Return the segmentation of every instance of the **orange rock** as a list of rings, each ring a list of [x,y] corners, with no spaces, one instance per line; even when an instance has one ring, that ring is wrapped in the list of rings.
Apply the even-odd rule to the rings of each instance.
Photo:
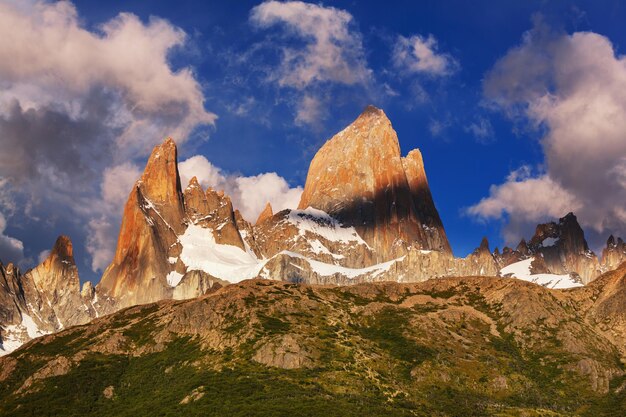
[[[311,163],[299,208],[304,209],[310,206],[322,210],[335,217],[347,225],[354,226],[366,242],[375,249],[377,262],[394,258],[405,253],[408,246],[416,246],[425,249],[450,249],[444,234],[437,233],[431,234],[420,221],[415,205],[416,198],[421,207],[428,206],[428,210],[421,217],[439,227],[440,223],[433,203],[419,200],[430,195],[430,191],[425,192],[423,187],[427,187],[423,166],[419,167],[415,154],[408,157],[409,175],[405,171],[397,135],[384,112],[370,105],[352,124],[329,140],[317,153]],[[408,178],[415,187],[413,194]]]
[[[257,225],[261,223],[274,215],[271,204],[268,202],[265,207],[263,211],[261,212],[256,221],[255,225]]]

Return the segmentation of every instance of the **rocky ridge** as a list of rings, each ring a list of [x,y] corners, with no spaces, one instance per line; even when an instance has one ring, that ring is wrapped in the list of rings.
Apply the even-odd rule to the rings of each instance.
[[[217,414],[268,415],[284,409],[306,415],[417,415],[621,415],[625,408],[624,370],[626,331],[623,306],[626,301],[626,264],[584,287],[561,292],[522,281],[492,277],[447,278],[417,283],[368,283],[342,287],[299,285],[287,282],[254,280],[233,284],[195,299],[183,301],[164,300],[154,304],[132,307],[96,320],[86,326],[75,327],[37,339],[0,361],[0,415],[27,415],[44,403],[51,413],[61,409],[72,415],[76,409],[91,415],[103,410],[110,415],[119,415],[131,405],[134,413],[157,409],[164,414]],[[96,400],[98,407],[87,407]]]
[[[487,240],[464,259],[453,256],[429,187],[420,150],[413,150],[402,158],[397,135],[383,111],[370,106],[352,124],[329,140],[313,158],[299,208],[275,213],[269,203],[253,225],[244,219],[224,192],[209,188],[205,191],[194,176],[183,190],[178,172],[176,143],[170,138],[154,148],[143,173],[130,192],[125,208],[114,259],[95,288],[86,282],[81,291],[69,239],[60,238],[47,261],[23,276],[11,264],[1,268],[0,318],[5,341],[8,327],[15,335],[20,328],[21,336],[10,346],[14,347],[40,333],[24,331],[24,317],[32,317],[41,333],[53,332],[129,306],[167,299],[183,300],[197,297],[226,285],[254,277],[312,284],[356,284],[376,281],[419,282],[434,278],[479,275],[496,277],[507,267],[524,266],[525,270],[506,275],[557,288],[587,284],[602,272],[614,268],[626,259],[626,244],[620,239],[609,239],[601,261],[590,251],[574,215],[570,213],[559,221],[540,225],[528,244],[524,239],[516,248],[491,251]]]
[[[82,291],[73,253],[72,243],[68,237],[60,235],[47,257],[40,265],[23,274],[12,264],[0,265],[0,354],[4,354],[13,350],[28,340],[73,326],[87,323],[101,313],[113,311],[113,302],[104,295],[98,295],[90,283],[84,283]]]

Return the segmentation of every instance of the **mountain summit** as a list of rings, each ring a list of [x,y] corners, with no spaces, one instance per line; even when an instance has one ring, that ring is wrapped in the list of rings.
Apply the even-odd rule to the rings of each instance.
[[[304,190],[298,209],[305,209],[310,207],[324,211],[348,226],[353,226],[377,254],[376,259],[381,262],[403,255],[409,245],[421,249],[451,252],[444,230],[429,189],[421,155],[417,149],[402,159],[397,135],[385,113],[374,106],[368,106],[352,124],[326,142],[314,157],[310,165]]]
[[[523,240],[515,250],[508,248],[491,253],[486,239],[464,259],[453,255],[429,187],[421,152],[416,149],[402,157],[396,132],[382,110],[369,106],[355,121],[324,144],[312,160],[298,209],[274,212],[269,203],[253,225],[244,219],[224,192],[210,187],[204,190],[195,176],[183,190],[178,170],[176,144],[170,137],[153,149],[142,175],[133,186],[126,203],[114,258],[95,288],[86,282],[81,292],[71,242],[61,235],[45,262],[23,275],[12,265],[0,266],[0,354],[42,334],[56,331],[126,307],[168,299],[190,299],[206,294],[219,287],[249,279],[260,278],[301,283],[345,285],[376,281],[419,282],[434,278],[475,275],[512,277],[537,283],[550,288],[566,288],[582,286],[626,259],[626,244],[619,238],[609,239],[601,263],[589,248],[575,216],[570,213],[560,220],[540,225],[529,243]]]

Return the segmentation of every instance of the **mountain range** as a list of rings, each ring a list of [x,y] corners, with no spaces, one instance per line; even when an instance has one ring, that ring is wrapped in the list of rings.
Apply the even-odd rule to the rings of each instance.
[[[528,280],[553,288],[567,288],[588,284],[604,272],[614,269],[626,259],[626,244],[619,238],[610,237],[600,259],[589,249],[582,229],[571,212],[555,222],[538,225],[535,234],[527,241],[523,239],[515,249],[505,248],[491,252],[486,238],[466,259],[454,257],[430,190],[421,153],[417,148],[402,158],[397,135],[384,111],[369,105],[355,121],[324,144],[312,160],[298,208],[274,213],[269,202],[254,225],[245,220],[225,193],[211,188],[203,190],[195,176],[183,190],[178,171],[176,143],[170,138],[154,148],[143,173],[131,190],[125,206],[114,258],[95,288],[87,281],[81,290],[70,238],[59,236],[46,261],[23,275],[14,264],[0,265],[0,352],[10,352],[24,342],[40,335],[57,331],[130,306],[168,299],[188,299],[201,296],[214,287],[256,278],[315,284],[352,284],[377,281],[414,282],[450,276],[504,276]]]
[[[44,262],[23,274],[13,263],[0,264],[0,354],[9,355],[0,360],[1,411],[14,416],[17,409],[26,414],[54,392],[73,407],[68,415],[79,415],[86,402],[76,392],[95,398],[110,415],[121,415],[143,392],[131,387],[142,377],[170,380],[170,389],[155,382],[174,416],[191,409],[185,405],[196,402],[227,415],[246,414],[244,395],[195,381],[210,378],[239,384],[246,373],[282,379],[286,387],[259,384],[259,390],[303,389],[302,384],[314,384],[317,395],[299,400],[313,402],[323,411],[325,397],[351,413],[362,414],[363,409],[405,415],[415,404],[428,404],[426,415],[447,415],[433,401],[461,410],[502,408],[522,416],[531,410],[590,413],[612,401],[623,401],[626,350],[626,263],[626,242],[611,235],[599,259],[589,247],[574,213],[538,226],[533,236],[513,248],[491,250],[486,239],[466,258],[455,258],[430,190],[421,153],[417,148],[403,157],[396,132],[384,112],[370,105],[354,122],[326,142],[312,160],[298,208],[274,212],[269,202],[254,224],[245,219],[222,190],[204,189],[194,176],[184,188],[179,176],[176,144],[170,137],[154,148],[143,173],[133,186],[125,206],[114,258],[97,285],[80,282],[70,239],[60,235]],[[87,379],[94,368],[99,380],[83,392],[76,384]],[[242,405],[234,408],[214,403],[215,394]],[[464,393],[465,404],[451,403],[450,394]],[[184,368],[191,375],[188,380],[179,372]],[[59,394],[60,385],[70,390]]]

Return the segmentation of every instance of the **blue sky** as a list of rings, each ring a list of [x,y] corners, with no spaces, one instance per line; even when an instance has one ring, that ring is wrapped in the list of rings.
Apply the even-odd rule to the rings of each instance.
[[[284,3],[193,1],[86,1],[63,4],[7,1],[6,27],[12,18],[50,27],[44,49],[36,50],[36,38],[15,34],[19,52],[0,44],[2,62],[18,53],[40,73],[0,64],[0,84],[6,89],[0,96],[0,136],[17,155],[0,159],[0,210],[1,218],[0,259],[30,266],[61,232],[72,237],[82,278],[97,281],[115,240],[123,201],[153,145],[171,133],[179,143],[180,161],[187,161],[186,173],[196,168],[207,186],[213,181],[245,198],[255,189],[286,205],[304,183],[309,162],[322,143],[351,122],[368,103],[383,108],[397,130],[403,153],[419,147],[423,153],[431,188],[455,254],[464,257],[487,235],[493,248],[528,236],[535,224],[575,210],[596,249],[610,233],[626,235],[626,214],[618,209],[626,204],[626,136],[620,129],[626,106],[614,93],[622,84],[625,5],[618,1],[545,2],[435,1]],[[52,58],[63,55],[68,37],[52,35],[62,33],[77,41],[69,62]],[[81,65],[75,54],[88,56],[96,44],[100,51]],[[339,37],[324,45],[324,31],[336,30]],[[246,209],[250,218],[257,210],[263,195]],[[330,48],[331,60],[317,59]],[[305,19],[322,18],[307,28]],[[44,20],[54,7],[54,19]],[[5,110],[17,102],[20,110]],[[28,142],[29,152],[18,148]]]

